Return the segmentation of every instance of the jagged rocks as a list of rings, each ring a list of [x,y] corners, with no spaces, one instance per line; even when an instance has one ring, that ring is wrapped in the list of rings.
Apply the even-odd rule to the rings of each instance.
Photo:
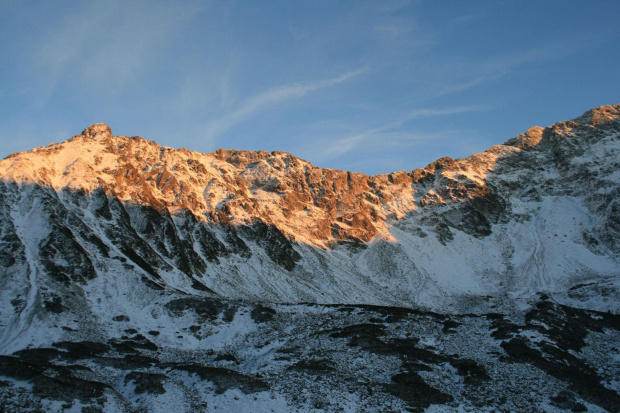
[[[113,137],[112,132],[110,127],[104,123],[98,123],[90,126],[82,131],[82,135],[87,138],[94,139],[110,139]]]
[[[253,309],[251,313],[251,317],[254,321],[258,323],[262,323],[270,321],[275,317],[276,311],[273,309],[259,304]]]
[[[432,404],[439,405],[444,405],[453,401],[453,397],[440,391],[430,386],[422,379],[418,373],[414,372],[398,373],[391,378],[392,382],[391,384],[384,385],[385,390],[390,393],[406,402],[409,407],[415,412],[422,412]]]
[[[177,317],[181,316],[186,312],[192,310],[198,315],[202,323],[208,320],[212,321],[216,319],[225,311],[229,308],[229,304],[220,300],[194,297],[187,297],[173,300],[166,303],[164,307],[173,315]]]

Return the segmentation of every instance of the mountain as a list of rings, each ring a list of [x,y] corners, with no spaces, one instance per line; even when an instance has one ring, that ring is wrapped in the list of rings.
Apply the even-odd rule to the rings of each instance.
[[[620,341],[620,104],[596,108],[573,120],[543,128],[535,127],[511,140],[464,159],[441,158],[422,169],[373,176],[318,167],[284,152],[222,150],[207,154],[165,147],[139,137],[114,136],[106,124],[95,124],[65,142],[10,155],[0,162],[0,374],[0,401],[7,411],[83,409],[266,410],[420,410],[441,404],[446,409],[494,407],[517,410],[620,409],[618,348]]]
[[[356,303],[386,305],[420,305],[439,310],[471,310],[472,302],[486,296],[520,298],[542,291],[586,308],[619,310],[617,300],[601,300],[599,289],[618,292],[615,280],[619,266],[620,238],[618,105],[597,108],[576,119],[544,128],[535,127],[508,142],[462,160],[442,158],[423,169],[373,176],[315,167],[287,153],[221,150],[208,154],[166,148],[138,137],[114,137],[106,124],[96,124],[66,142],[12,155],[0,163],[1,195],[5,255],[16,260],[7,272],[24,281],[29,263],[59,281],[85,281],[131,270],[153,285],[191,293],[210,292],[218,296],[285,302]]]

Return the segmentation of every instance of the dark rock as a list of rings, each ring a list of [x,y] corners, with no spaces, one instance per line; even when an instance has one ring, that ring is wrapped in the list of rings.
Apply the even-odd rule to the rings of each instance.
[[[67,357],[67,353],[53,348],[34,348],[30,349],[26,349],[20,350],[13,354],[18,357],[22,360],[35,364],[42,365],[46,365],[49,361],[59,359],[63,359]]]
[[[55,400],[63,400],[69,402],[78,399],[83,402],[88,402],[103,396],[105,391],[114,391],[111,387],[106,384],[94,381],[85,380],[70,376],[58,376],[54,377],[40,376],[33,379],[33,393],[40,397]]]
[[[455,332],[455,328],[459,326],[461,324],[451,319],[445,319],[443,323],[443,327],[442,331],[445,333],[453,333]]]
[[[61,342],[53,343],[54,347],[66,350],[67,352],[67,356],[77,360],[78,359],[86,359],[101,355],[111,350],[110,346],[106,344],[97,342],[89,341],[72,342],[68,341]]]
[[[385,327],[378,324],[355,324],[340,329],[332,330],[330,336],[334,338],[349,338],[349,346],[359,346],[365,350],[379,353],[385,351],[385,342],[378,337],[385,335]]]
[[[282,233],[278,228],[272,225],[268,225],[260,220],[256,220],[251,226],[247,226],[242,229],[243,233],[251,239],[256,240],[258,244],[264,248],[267,254],[273,261],[289,271],[294,269],[297,261],[301,260],[301,255],[294,249],[291,243]]]
[[[94,279],[97,275],[95,268],[89,254],[78,241],[68,227],[62,226],[58,223],[58,219],[51,219],[53,230],[40,248],[39,253],[41,264],[49,275],[58,282],[68,285],[72,281],[84,284],[88,281]]]
[[[143,349],[147,350],[154,351],[158,350],[158,346],[153,343],[144,336],[139,334],[130,339],[113,339],[109,340],[110,345],[120,352],[125,353],[137,353],[141,352],[137,349]]]
[[[315,374],[324,374],[327,372],[335,370],[335,363],[328,359],[323,358],[321,359],[315,359],[301,360],[289,367],[289,369],[300,370],[309,372]]]
[[[469,359],[456,359],[449,362],[456,368],[458,374],[464,377],[465,384],[469,384],[474,385],[480,384],[484,381],[491,380],[485,368],[477,363],[473,360]]]
[[[46,311],[53,313],[57,313],[55,314],[61,313],[66,309],[62,304],[62,298],[59,296],[54,295],[51,300],[48,300],[44,301],[44,306]]]
[[[255,306],[251,313],[251,317],[254,321],[258,323],[262,323],[270,321],[275,317],[276,311],[273,309],[259,304]]]
[[[164,380],[168,379],[167,375],[152,373],[147,373],[136,371],[132,371],[125,376],[125,385],[129,382],[134,382],[136,386],[134,390],[136,394],[148,393],[149,394],[164,394],[166,391],[163,385]]]
[[[168,302],[163,306],[174,316],[179,317],[188,311],[192,310],[198,315],[201,320],[207,320],[214,321],[226,310],[233,306],[226,302],[225,301],[211,298],[187,297],[182,297],[184,298],[175,299]]]
[[[514,338],[509,341],[501,343],[502,347],[513,360],[517,362],[531,364],[551,375],[569,384],[571,389],[586,401],[600,406],[609,411],[616,411],[620,409],[620,395],[604,386],[594,369],[585,362],[572,354],[567,350],[542,342],[539,349],[532,348],[523,338]]]
[[[213,360],[218,361],[229,361],[237,363],[237,358],[234,356],[230,354],[220,354]]]
[[[123,357],[97,357],[90,360],[99,365],[106,366],[117,369],[125,370],[146,369],[159,364],[159,360],[153,357],[144,356],[139,354],[128,354]]]
[[[556,395],[550,398],[551,404],[561,409],[565,410],[569,410],[573,412],[587,412],[588,410],[583,404],[578,402],[574,393],[567,391],[563,390]]]
[[[72,376],[69,370],[65,368],[49,365],[43,368],[16,358],[7,356],[0,356],[0,375],[20,381],[26,381],[32,383],[32,393],[37,397],[70,402],[77,399],[83,402],[87,402],[91,400],[102,396],[107,389],[112,390],[108,385],[101,383],[82,379]]]
[[[399,373],[392,377],[392,383],[383,385],[384,390],[405,401],[414,412],[421,412],[432,404],[442,405],[453,401],[453,397],[440,391],[430,386],[415,372]]]
[[[242,374],[233,370],[217,367],[211,367],[194,364],[165,364],[173,370],[181,370],[198,375],[201,379],[213,382],[217,387],[216,394],[221,394],[230,389],[234,388],[238,388],[246,394],[249,394],[269,390],[269,386],[265,381]]]

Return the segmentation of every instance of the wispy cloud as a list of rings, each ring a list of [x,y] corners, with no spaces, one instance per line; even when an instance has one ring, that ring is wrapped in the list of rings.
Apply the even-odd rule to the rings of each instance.
[[[358,70],[345,73],[337,77],[313,83],[291,85],[273,88],[253,97],[248,98],[239,105],[237,109],[225,115],[207,126],[205,132],[206,137],[212,139],[220,135],[235,125],[241,122],[253,114],[266,108],[281,103],[285,101],[302,97],[307,94],[315,91],[340,84],[359,76],[370,70],[366,67]]]
[[[177,7],[173,5],[159,2],[149,2],[147,8],[143,2],[128,3],[118,0],[112,0],[104,2],[83,3],[48,28],[46,33],[31,47],[33,66],[38,70],[44,87],[40,96],[43,104],[61,84],[74,84],[79,87],[86,87],[99,93],[104,92],[108,93],[122,90],[127,84],[141,79],[145,72],[151,68],[164,53],[174,34],[183,22],[195,15],[201,9],[197,7]]]
[[[596,38],[584,38],[571,41],[552,41],[530,48],[493,56],[486,59],[468,59],[461,57],[456,60],[447,60],[432,66],[435,72],[432,76],[436,81],[434,97],[466,91],[475,87],[497,81],[517,72],[527,70],[535,64],[557,60],[576,54],[590,45]]]
[[[382,145],[401,145],[406,141],[413,141],[425,139],[437,139],[437,134],[428,135],[412,131],[401,131],[399,129],[409,122],[419,118],[432,117],[479,111],[488,109],[487,107],[478,105],[470,105],[468,106],[463,106],[443,108],[419,109],[409,112],[390,122],[374,128],[365,131],[340,138],[327,140],[320,145],[315,146],[321,149],[314,151],[314,159],[321,160],[335,158],[349,153],[359,149],[362,144],[369,142],[381,142]]]
[[[385,24],[383,25],[379,25],[375,27],[375,31],[393,36],[398,36],[409,32],[413,29],[410,27],[405,25],[391,24]]]
[[[534,63],[560,59],[576,53],[587,46],[590,42],[583,39],[574,39],[568,43],[564,38],[563,40],[550,42],[540,45],[536,47],[502,55],[474,64],[474,66],[479,73],[487,74],[493,76],[501,76]]]
[[[373,1],[363,4],[363,7],[371,10],[374,12],[393,13],[398,11],[412,4],[412,0],[395,0],[385,1],[376,2],[378,1]]]

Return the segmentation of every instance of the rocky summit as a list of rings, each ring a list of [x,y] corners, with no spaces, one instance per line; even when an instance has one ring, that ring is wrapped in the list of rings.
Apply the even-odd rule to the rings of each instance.
[[[10,155],[0,162],[0,403],[4,411],[331,411],[620,411],[620,104],[596,108],[573,120],[531,129],[503,144],[464,159],[442,158],[421,169],[372,176],[317,167],[288,153],[220,149],[208,154],[164,147],[139,137],[114,136],[109,125],[95,124],[65,142]]]

